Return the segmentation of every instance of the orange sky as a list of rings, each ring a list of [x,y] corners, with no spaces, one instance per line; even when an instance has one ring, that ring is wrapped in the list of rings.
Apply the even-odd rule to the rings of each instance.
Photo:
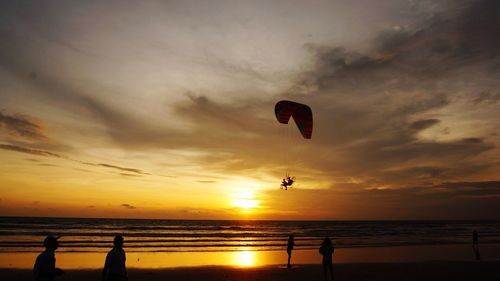
[[[206,219],[439,219],[448,218],[477,219],[500,218],[499,140],[500,61],[498,2],[485,0],[468,3],[393,1],[365,1],[355,5],[347,1],[295,1],[289,2],[221,1],[214,5],[199,1],[97,3],[41,2],[0,2],[0,159],[0,215]],[[284,99],[305,103],[313,109],[314,129],[312,140],[303,140],[293,124],[283,125],[274,120],[274,103]],[[278,187],[287,170],[298,179],[293,189],[285,192]]]

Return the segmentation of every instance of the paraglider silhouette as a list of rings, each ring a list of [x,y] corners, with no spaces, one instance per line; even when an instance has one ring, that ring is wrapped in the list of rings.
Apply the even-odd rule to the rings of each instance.
[[[304,104],[297,103],[292,101],[283,100],[278,102],[275,106],[275,114],[278,121],[283,124],[288,124],[291,117],[292,117],[302,135],[306,139],[311,139],[313,130],[313,120],[312,111],[310,107]]]
[[[282,180],[282,184],[281,182],[280,188],[283,189],[287,190],[289,186],[290,188],[295,181],[295,177],[292,177],[288,176]]]
[[[283,100],[276,103],[275,108],[275,116],[279,123],[284,124],[288,124],[290,119],[293,118],[294,121],[301,134],[304,139],[311,139],[313,130],[313,120],[312,111],[310,107],[304,104],[286,100]],[[292,186],[295,181],[295,177],[291,177],[287,171],[286,174],[281,183],[280,188],[283,189],[288,190],[288,188]]]

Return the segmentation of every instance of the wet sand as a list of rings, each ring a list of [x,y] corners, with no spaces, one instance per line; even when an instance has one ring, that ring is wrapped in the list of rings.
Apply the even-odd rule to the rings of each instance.
[[[403,263],[354,263],[334,265],[335,281],[346,280],[368,280],[373,281],[382,280],[386,281],[391,280],[420,280],[433,281],[452,280],[456,281],[467,280],[500,280],[500,262],[468,262],[451,261],[447,262],[425,262]],[[272,266],[249,268],[241,268],[217,266],[201,267],[185,267],[162,269],[129,269],[129,281],[137,280],[152,281],[158,280],[207,281],[296,281],[323,280],[321,265],[299,265],[289,269],[278,266]],[[67,270],[64,276],[56,279],[62,281],[84,281],[100,280],[100,270]],[[32,280],[31,270],[25,269],[0,269],[0,280]]]
[[[335,280],[431,280],[500,280],[500,244],[482,245],[484,261],[475,261],[471,245],[443,245],[337,249],[334,255]],[[254,252],[256,251],[199,253],[127,253],[127,263],[130,280],[152,281],[156,280],[211,281],[265,281],[323,280],[321,257],[316,250],[293,251],[292,261],[294,265],[291,269],[285,268],[286,258],[286,251]],[[67,274],[55,280],[65,281],[100,280],[100,272],[106,253],[57,253],[56,255],[58,266],[65,270]],[[0,280],[32,280],[31,268],[37,253],[1,253],[0,258]]]
[[[132,252],[125,248],[127,255],[127,267],[142,269],[189,267],[220,266],[248,267],[278,266],[286,263],[287,259],[286,251],[250,251],[228,252],[179,252],[161,253]],[[460,245],[432,245],[366,248],[337,248],[334,255],[334,263],[338,264],[351,263],[396,263],[442,261],[474,261],[475,257],[471,246],[464,244]],[[106,253],[86,253],[56,251],[57,265],[64,269],[97,269],[102,268]],[[30,252],[23,253],[0,253],[0,268],[31,269],[38,253]],[[298,250],[292,252],[292,264],[320,264],[321,256],[315,248],[314,250]],[[500,244],[481,244],[481,255],[484,261],[500,261]]]

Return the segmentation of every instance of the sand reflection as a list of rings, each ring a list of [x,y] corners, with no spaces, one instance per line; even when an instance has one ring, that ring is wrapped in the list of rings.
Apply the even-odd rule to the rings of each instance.
[[[255,252],[247,251],[242,251],[240,252],[234,252],[234,257],[235,255],[234,262],[234,266],[246,267],[250,267],[255,266],[256,262],[256,254]]]
[[[285,251],[251,251],[246,249],[242,251],[225,252],[127,252],[127,268],[161,268],[207,266],[217,265],[249,268],[270,265],[286,265],[287,257]],[[472,260],[476,258],[471,254],[470,245],[458,245],[411,246],[379,248],[343,248],[337,249],[334,255],[334,263],[385,262],[408,262],[438,260]],[[64,269],[89,269],[102,268],[106,253],[91,253],[57,252],[56,256],[58,266]],[[0,253],[0,268],[18,268],[31,269],[38,253],[27,252],[23,253]],[[316,249],[312,250],[295,250],[292,259],[292,265],[305,264],[321,264],[321,257]],[[484,258],[493,259],[498,259],[500,251],[500,244],[483,244]]]

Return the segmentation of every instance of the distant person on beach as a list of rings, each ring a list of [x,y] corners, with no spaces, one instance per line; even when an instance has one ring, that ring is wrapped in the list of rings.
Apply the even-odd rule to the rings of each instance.
[[[123,244],[124,240],[122,235],[116,235],[113,242],[114,246],[112,250],[109,251],[106,257],[104,268],[102,272],[102,281],[124,281],[128,280],[126,269],[126,257],[125,252],[123,249]]]
[[[58,236],[48,235],[44,240],[44,247],[46,248],[36,259],[33,270],[34,280],[37,281],[50,281],[54,280],[55,276],[63,275],[64,271],[56,267],[55,252],[58,248]]]
[[[476,259],[477,260],[481,260],[481,258],[479,250],[478,234],[477,230],[473,230],[473,240],[472,245],[473,249]]]
[[[319,249],[319,253],[323,256],[322,261],[322,263],[324,271],[324,280],[326,281],[327,279],[327,273],[329,270],[331,278],[332,281],[334,280],[333,271],[333,261],[332,257],[335,249],[330,239],[331,238],[326,237],[323,241]]]
[[[288,258],[288,262],[287,267],[289,268],[291,267],[291,263],[290,262],[293,248],[295,244],[294,241],[294,236],[292,235],[290,235],[288,239],[287,250]]]

